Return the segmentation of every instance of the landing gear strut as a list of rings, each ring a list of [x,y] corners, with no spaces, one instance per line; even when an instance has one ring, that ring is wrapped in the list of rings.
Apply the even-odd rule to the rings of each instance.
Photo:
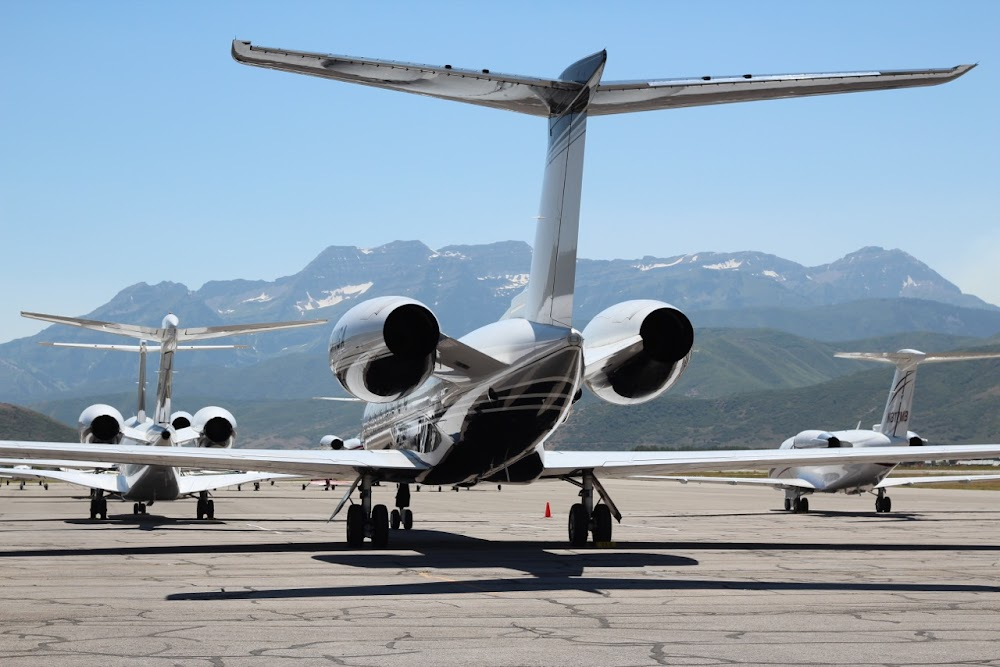
[[[786,495],[784,501],[784,507],[785,511],[793,511],[796,513],[807,513],[809,510],[808,498],[794,490],[786,490]]]
[[[94,519],[99,518],[103,520],[107,520],[107,500],[102,490],[98,489],[91,490],[90,509],[90,519]]]
[[[409,484],[399,484],[395,500],[396,509],[393,509],[390,515],[390,525],[393,530],[397,530],[401,527],[405,530],[412,530],[413,520],[413,516],[412,512],[409,508],[410,502],[410,495]]]
[[[214,519],[214,500],[209,498],[207,491],[201,491],[197,503],[197,519],[200,520],[207,519],[211,520]]]
[[[568,529],[570,545],[576,547],[581,547],[587,544],[589,533],[593,536],[594,545],[611,542],[612,536],[612,516],[620,522],[621,515],[603,487],[591,471],[584,473],[580,482],[567,477],[566,480],[580,487],[581,502],[571,506],[569,514]],[[604,503],[594,506],[594,493],[596,489]]]
[[[361,504],[351,504],[348,510],[347,521],[347,541],[350,546],[357,548],[362,546],[366,537],[371,539],[372,546],[379,548],[387,547],[389,532],[389,513],[386,505],[371,505],[371,489],[374,479],[369,475],[364,475],[360,481]]]
[[[878,495],[875,502],[876,513],[887,513],[891,512],[891,498],[885,495],[885,489],[878,489]]]

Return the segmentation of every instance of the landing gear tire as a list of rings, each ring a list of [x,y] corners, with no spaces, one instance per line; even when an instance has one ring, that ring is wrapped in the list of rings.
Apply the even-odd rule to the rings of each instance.
[[[791,511],[792,507],[792,502],[790,498],[785,498],[784,501],[784,510],[787,511]]]
[[[401,523],[401,517],[400,513],[398,509],[393,509],[390,515],[390,525],[392,530],[399,530]]]
[[[133,508],[133,515],[146,515],[146,508],[144,503],[134,503]]]
[[[386,506],[381,504],[373,506],[371,519],[372,523],[372,532],[371,537],[372,545],[377,548],[384,548],[388,545],[389,531],[389,514]]]
[[[595,544],[611,542],[612,538],[612,518],[610,509],[607,505],[601,504],[594,508],[592,517],[593,525],[593,539]]]
[[[361,505],[351,505],[348,510],[347,519],[347,542],[349,546],[357,548],[363,546],[364,536],[364,522],[365,524],[364,510]]]
[[[588,537],[589,527],[589,522],[585,508],[582,503],[577,503],[571,506],[569,514],[568,526],[569,540],[572,547],[582,547],[586,545]]]
[[[214,500],[210,499],[206,503],[206,518],[210,520],[214,520]]]
[[[876,513],[887,513],[891,512],[891,498],[886,496],[876,498]]]
[[[800,497],[795,499],[794,504],[794,511],[797,513],[807,513],[809,510],[809,504],[808,499],[804,497]]]
[[[409,509],[404,509],[402,512],[402,523],[404,530],[408,531],[412,529],[413,523],[413,512]]]

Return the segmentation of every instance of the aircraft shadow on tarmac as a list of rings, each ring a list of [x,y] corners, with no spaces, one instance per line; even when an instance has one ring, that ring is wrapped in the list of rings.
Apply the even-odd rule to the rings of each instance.
[[[199,601],[389,596],[446,595],[485,593],[582,591],[602,595],[607,591],[668,591],[717,590],[737,592],[745,591],[848,592],[899,592],[903,593],[932,592],[1000,593],[1000,587],[978,585],[827,582],[741,581],[737,580],[671,579],[646,576],[637,578],[597,577],[528,577],[435,581],[399,584],[383,584],[356,586],[228,591],[224,589],[197,593],[179,593],[168,595],[165,599],[172,601]]]

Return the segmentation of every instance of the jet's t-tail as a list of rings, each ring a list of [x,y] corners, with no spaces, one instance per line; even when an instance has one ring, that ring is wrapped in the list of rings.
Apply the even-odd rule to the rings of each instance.
[[[945,69],[849,72],[822,74],[707,76],[679,79],[656,79],[641,81],[600,82],[607,56],[604,50],[572,64],[556,79],[496,73],[488,69],[457,69],[449,65],[425,65],[255,46],[245,40],[232,41],[232,58],[243,64],[507,110],[549,119],[548,148],[531,271],[526,290],[515,298],[504,318],[519,317],[541,324],[571,327],[572,322],[575,270],[587,116],[883,89],[935,85],[956,79],[974,66],[966,65]]]
[[[893,353],[876,353],[844,352],[834,354],[839,358],[874,361],[894,364],[896,369],[881,422],[875,429],[888,436],[903,438],[907,437],[911,415],[917,368],[920,364],[967,360],[1000,359],[1000,353],[978,352],[952,352],[928,354],[912,349],[903,349]]]

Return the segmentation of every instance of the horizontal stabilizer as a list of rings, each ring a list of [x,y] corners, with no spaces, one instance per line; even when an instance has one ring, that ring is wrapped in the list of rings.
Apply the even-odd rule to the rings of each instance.
[[[1000,359],[1000,352],[947,352],[926,354],[916,350],[901,350],[897,352],[882,353],[866,352],[837,352],[834,356],[839,358],[890,363],[898,365],[902,364],[917,363],[921,364],[967,360]]]
[[[55,347],[69,348],[139,352],[143,350],[142,346],[136,345],[98,344],[74,343],[39,342],[40,345]],[[232,349],[250,349],[251,346],[245,345],[181,345],[176,348],[178,350],[191,350],[196,351]],[[145,351],[151,353],[161,351],[160,345],[149,345],[145,347]]]
[[[557,115],[587,87],[585,82],[495,73],[487,69],[473,70],[457,69],[449,65],[426,65],[254,46],[250,42],[233,40],[232,57],[243,64],[434,97],[545,117]],[[599,115],[817,95],[934,85],[951,81],[971,70],[975,65],[961,65],[945,69],[900,70],[773,75],[706,76],[690,78],[599,83],[593,91],[588,110],[589,115]]]
[[[176,331],[176,341],[202,340],[236,335],[298,328],[325,324],[328,320],[313,320],[293,322],[228,325],[212,327],[182,328],[159,328],[108,322],[28,312],[21,311],[21,315],[28,318],[124,336],[138,339],[164,341]]]

